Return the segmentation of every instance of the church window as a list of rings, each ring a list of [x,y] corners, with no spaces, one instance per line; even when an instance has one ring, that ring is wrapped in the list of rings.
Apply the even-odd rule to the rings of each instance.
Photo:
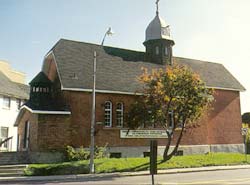
[[[123,110],[124,108],[123,103],[117,103],[116,114],[116,125],[119,127],[123,127]]]
[[[156,49],[155,51],[157,56],[158,54],[159,56],[159,46],[156,46],[155,50]]]
[[[105,126],[107,127],[111,127],[112,125],[112,102],[108,101],[105,102],[105,108],[104,106],[105,110]]]

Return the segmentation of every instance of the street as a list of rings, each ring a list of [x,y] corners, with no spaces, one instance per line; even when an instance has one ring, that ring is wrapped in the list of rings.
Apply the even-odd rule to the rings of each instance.
[[[206,184],[213,185],[224,184],[222,185],[229,184],[250,184],[250,169],[239,169],[237,170],[227,170],[215,171],[197,172],[189,173],[167,174],[161,174],[155,176],[155,184],[162,185],[176,185],[174,184],[183,185],[194,185],[192,184],[199,185]],[[118,184],[125,185],[135,184],[142,185],[151,184],[151,175],[135,176],[129,176],[107,175],[103,175],[100,174],[92,176],[91,175],[83,176],[79,179],[72,180],[72,179],[66,180],[68,179],[53,181],[54,180],[46,181],[40,181],[6,182],[1,182],[1,184],[34,184],[39,185],[37,184],[55,185],[53,184],[68,185],[80,184],[99,185],[99,184],[106,185],[120,185]]]

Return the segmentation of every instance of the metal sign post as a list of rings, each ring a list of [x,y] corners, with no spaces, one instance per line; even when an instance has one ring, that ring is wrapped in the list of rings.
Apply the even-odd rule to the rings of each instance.
[[[150,173],[152,176],[152,185],[154,185],[154,174],[157,174],[157,140],[151,140],[150,143]]]

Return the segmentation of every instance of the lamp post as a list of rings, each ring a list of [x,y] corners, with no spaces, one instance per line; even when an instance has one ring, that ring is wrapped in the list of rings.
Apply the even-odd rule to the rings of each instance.
[[[94,158],[94,141],[95,123],[95,115],[96,97],[96,78],[96,68],[97,54],[95,50],[94,52],[93,69],[93,81],[92,98],[92,103],[91,126],[91,135],[90,152],[90,162],[89,166],[90,170],[90,173],[95,173]],[[101,45],[101,47],[103,47],[104,42],[107,35],[110,36],[113,34],[114,34],[111,28],[112,27],[109,27],[104,36]]]

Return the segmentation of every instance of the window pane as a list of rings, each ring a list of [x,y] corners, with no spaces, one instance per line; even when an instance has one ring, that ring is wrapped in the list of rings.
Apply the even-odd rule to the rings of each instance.
[[[112,125],[112,103],[110,101],[106,101],[108,102],[105,102],[105,126],[111,127]]]
[[[118,103],[117,105],[116,114],[116,122],[117,126],[122,127],[123,125],[123,104],[122,103]]]
[[[165,54],[167,57],[168,53],[168,49],[169,48],[165,47]]]
[[[159,48],[160,47],[156,46],[156,55],[159,55]]]
[[[10,97],[4,97],[3,100],[3,107],[8,108],[10,108],[10,102],[11,104]]]

